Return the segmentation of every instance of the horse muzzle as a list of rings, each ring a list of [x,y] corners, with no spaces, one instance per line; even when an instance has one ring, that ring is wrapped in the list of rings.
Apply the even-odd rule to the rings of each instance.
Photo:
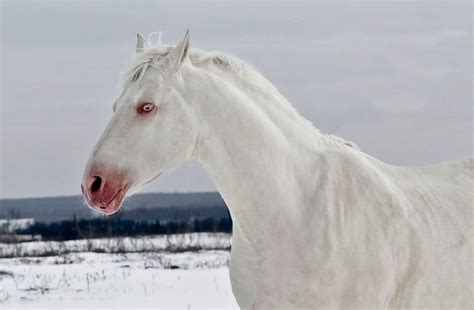
[[[106,215],[110,215],[117,212],[121,208],[123,201],[131,183],[127,173],[119,170],[113,170],[107,171],[98,167],[92,167],[86,170],[81,187],[84,198],[89,207]]]

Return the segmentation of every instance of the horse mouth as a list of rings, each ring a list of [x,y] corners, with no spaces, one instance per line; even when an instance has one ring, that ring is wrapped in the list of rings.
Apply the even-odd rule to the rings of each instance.
[[[99,211],[106,215],[111,215],[119,211],[122,206],[126,192],[126,188],[120,188],[117,192],[110,200],[110,201],[103,205],[99,205]]]
[[[88,194],[83,192],[87,206],[92,209],[101,213],[108,216],[113,214],[117,212],[121,209],[126,194],[128,190],[128,186],[125,186],[118,189],[116,193],[109,199],[105,201],[99,201],[91,199]]]

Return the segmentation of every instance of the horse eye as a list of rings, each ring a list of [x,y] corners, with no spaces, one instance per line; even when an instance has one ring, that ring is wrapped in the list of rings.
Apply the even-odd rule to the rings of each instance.
[[[140,104],[138,108],[138,113],[146,113],[150,112],[154,109],[155,105],[151,103],[142,103],[144,104]]]

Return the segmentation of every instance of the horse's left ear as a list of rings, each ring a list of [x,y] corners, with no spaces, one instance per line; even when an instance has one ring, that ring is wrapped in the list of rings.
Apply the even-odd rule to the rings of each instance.
[[[141,33],[137,33],[137,38],[136,53],[140,53],[144,51],[147,47],[148,49],[148,43],[146,39],[145,39]]]
[[[167,57],[169,61],[169,63],[173,72],[177,72],[188,56],[189,46],[189,30],[187,30],[184,38],[182,42],[175,47],[169,54]]]

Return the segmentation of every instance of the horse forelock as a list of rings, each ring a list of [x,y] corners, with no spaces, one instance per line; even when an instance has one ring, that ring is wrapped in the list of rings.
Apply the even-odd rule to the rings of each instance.
[[[158,70],[166,61],[166,57],[174,47],[172,46],[160,46],[156,47],[145,48],[135,56],[131,69],[125,74],[125,82],[132,83],[140,80],[146,72],[149,67],[154,67]],[[251,66],[236,58],[229,56],[222,52],[212,51],[214,52],[206,52],[194,49],[189,51],[189,59],[193,65],[197,65],[207,63],[223,69],[225,69],[235,73],[244,71],[249,68],[251,68]]]

